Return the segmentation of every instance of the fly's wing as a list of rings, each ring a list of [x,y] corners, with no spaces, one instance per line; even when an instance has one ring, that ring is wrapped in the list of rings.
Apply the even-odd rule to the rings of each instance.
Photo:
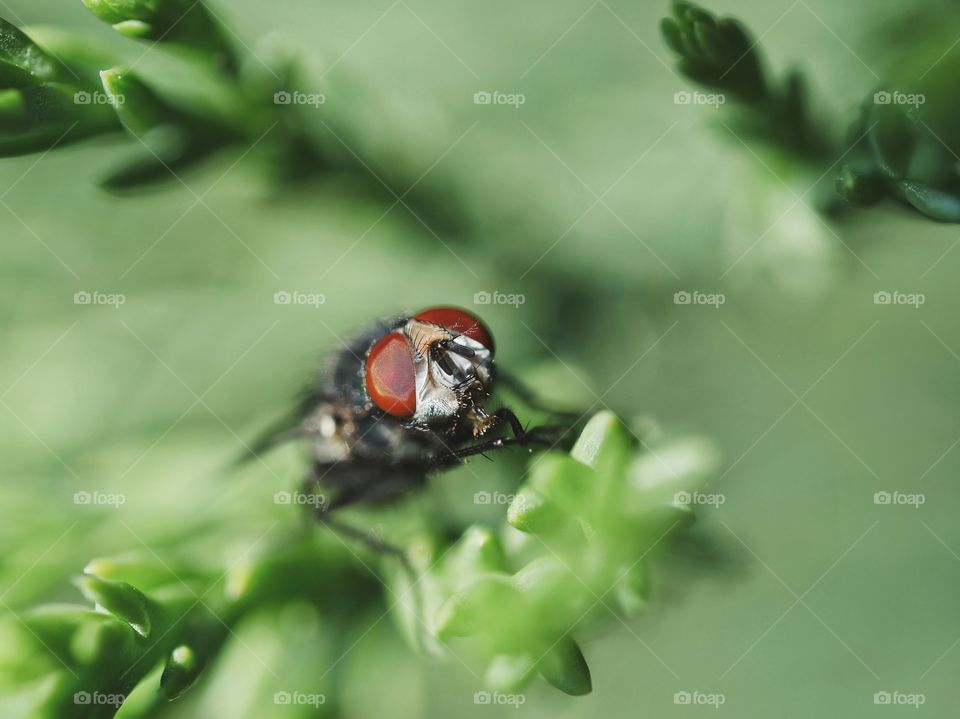
[[[314,417],[321,406],[338,407],[345,413],[354,413],[367,402],[364,372],[364,361],[370,347],[379,339],[402,324],[406,319],[400,316],[383,319],[357,333],[339,348],[333,351],[317,380],[299,394],[293,409],[261,434],[245,451],[238,461],[247,461],[285,442],[308,435],[307,422]]]

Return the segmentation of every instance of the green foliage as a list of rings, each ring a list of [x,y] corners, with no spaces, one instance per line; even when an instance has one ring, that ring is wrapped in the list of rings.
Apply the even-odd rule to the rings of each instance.
[[[560,690],[577,696],[591,690],[590,671],[574,635],[582,636],[610,616],[631,617],[647,605],[654,550],[674,531],[693,518],[687,507],[674,501],[677,493],[694,488],[713,464],[711,448],[695,441],[640,450],[624,424],[611,413],[602,411],[591,419],[569,455],[552,451],[532,460],[528,479],[518,490],[509,507],[506,524],[498,532],[476,525],[451,545],[425,537],[410,547],[409,556],[419,576],[412,587],[405,572],[394,572],[393,594],[405,598],[394,605],[398,620],[412,643],[438,655],[465,650],[485,664],[484,680],[490,690],[515,691],[538,674]]]
[[[780,84],[770,79],[757,42],[746,27],[734,18],[719,18],[689,2],[677,0],[673,3],[673,16],[664,18],[661,24],[661,31],[664,41],[678,56],[678,69],[692,81],[723,94],[738,105],[741,112],[735,119],[744,135],[755,137],[783,149],[804,162],[821,162],[832,150],[832,144],[810,115],[805,80],[799,71],[791,71]]]
[[[837,190],[852,203],[870,206],[886,195],[902,200],[932,219],[949,222],[960,222],[960,175],[957,156],[960,151],[960,125],[953,110],[957,95],[955,80],[960,64],[955,58],[948,56],[936,63],[918,81],[909,79],[893,82],[880,88],[864,102],[859,118],[850,130],[851,140],[856,141],[854,157],[842,170]]]
[[[960,173],[956,167],[960,147],[960,126],[955,117],[957,61],[942,57],[926,71],[900,81],[889,81],[868,95],[845,143],[831,140],[812,120],[805,85],[801,73],[793,71],[779,87],[770,82],[757,43],[740,23],[732,19],[718,19],[710,13],[684,0],[674,1],[672,17],[664,18],[661,28],[665,43],[678,55],[678,69],[695,83],[727,94],[740,105],[739,127],[746,136],[759,138],[789,152],[799,163],[812,164],[828,174],[841,157],[845,158],[835,178],[835,199],[825,198],[820,203],[823,210],[838,209],[837,198],[853,205],[871,206],[886,196],[902,201],[934,221],[960,222]]]
[[[78,37],[53,33],[49,52],[13,25],[0,20],[0,157],[49,151],[86,138],[123,133],[136,139],[137,155],[101,180],[102,186],[119,194],[171,181],[224,150],[261,159],[267,177],[281,184],[331,176],[344,176],[365,194],[392,199],[409,191],[418,179],[376,157],[368,157],[355,141],[347,107],[320,115],[326,96],[319,88],[303,89],[295,62],[278,52],[262,48],[255,58],[237,53],[218,17],[200,0],[84,0],[91,12],[128,38],[149,43],[147,51],[171,51],[185,67],[184,79],[173,83],[167,78],[141,78]],[[441,202],[432,197],[424,184],[404,200],[418,216],[445,222],[448,229],[457,227],[463,219],[441,209],[457,206],[447,190]]]
[[[163,667],[154,694],[156,707],[182,696],[197,682],[209,661],[220,653],[236,625],[248,615],[305,599],[321,607],[333,607],[343,600],[335,594],[337,582],[350,580],[355,600],[363,595],[364,584],[335,555],[323,550],[316,534],[296,532],[269,546],[240,565],[213,568],[195,560],[172,567],[156,557],[132,555],[92,561],[74,583],[93,606],[58,604],[38,607],[4,622],[0,656],[5,694],[26,693],[32,703],[29,717],[57,719],[112,717],[137,686],[158,667]],[[316,577],[315,581],[290,581],[303,576]]]
[[[388,602],[414,648],[442,656],[461,641],[486,664],[484,681],[491,690],[513,691],[538,674],[566,694],[581,695],[591,690],[590,670],[574,634],[581,636],[609,616],[631,617],[646,605],[654,551],[674,529],[693,518],[688,509],[673,501],[676,492],[693,487],[712,462],[709,447],[688,442],[641,452],[626,427],[608,411],[593,416],[569,455],[551,452],[532,458],[529,478],[516,495],[499,530],[473,525],[454,543],[444,543],[428,532],[410,542],[407,551],[416,579],[391,558],[384,558]],[[350,565],[324,530],[291,532],[242,563],[222,568],[197,561],[130,555],[91,561],[74,583],[93,606],[62,604],[40,606],[4,624],[0,660],[7,691],[31,692],[35,718],[111,717],[136,687],[162,667],[154,692],[156,706],[181,697],[202,678],[203,669],[216,659],[243,618],[305,600],[334,616],[347,603],[354,614],[361,609],[366,583],[359,568]]]
[[[69,70],[18,29],[0,18],[0,156],[20,155],[42,150],[116,129],[118,125],[109,108],[77,102],[84,90]]]
[[[227,41],[223,30],[204,3],[191,0],[84,0],[84,5],[100,19],[112,25],[117,32],[133,39],[176,45],[205,53],[220,66],[231,71],[236,71],[237,61],[233,49]]]

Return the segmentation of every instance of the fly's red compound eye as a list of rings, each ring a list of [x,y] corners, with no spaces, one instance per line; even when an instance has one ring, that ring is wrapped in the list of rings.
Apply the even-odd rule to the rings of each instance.
[[[464,310],[454,307],[443,306],[428,309],[416,314],[415,319],[436,324],[450,330],[466,336],[478,342],[488,349],[493,353],[494,347],[492,336],[488,328],[479,318]]]
[[[376,342],[368,354],[365,370],[366,387],[371,398],[378,407],[388,414],[398,417],[407,418],[414,415],[416,408],[416,381],[411,348],[403,335],[391,332]]]

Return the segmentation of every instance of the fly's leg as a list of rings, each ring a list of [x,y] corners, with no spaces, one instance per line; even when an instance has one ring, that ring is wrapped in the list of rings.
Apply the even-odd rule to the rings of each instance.
[[[330,465],[316,464],[312,474],[306,481],[304,491],[319,500],[312,503],[314,519],[334,531],[364,544],[376,553],[393,556],[405,563],[406,556],[402,549],[383,540],[370,533],[342,521],[332,515],[333,511],[355,504],[374,503],[388,499],[399,494],[410,486],[411,476],[401,474],[398,482],[381,475],[389,472],[391,468],[359,463],[339,463]],[[329,486],[337,493],[330,500],[322,491],[325,486]]]
[[[415,616],[422,617],[424,604],[417,585],[420,580],[404,549],[333,515],[335,511],[352,505],[385,501],[398,495],[423,481],[422,473],[399,470],[391,475],[391,468],[369,463],[345,462],[328,465],[316,464],[311,475],[304,483],[304,492],[312,496],[319,497],[321,501],[313,503],[312,515],[317,522],[339,536],[361,543],[376,554],[395,558],[408,579],[414,605]],[[328,486],[337,493],[328,501],[325,495],[320,492]],[[396,601],[402,601],[403,597],[396,597]]]
[[[562,444],[567,431],[562,428],[546,426],[533,428],[529,430],[525,429],[516,414],[511,409],[503,408],[494,413],[497,423],[508,423],[514,436],[499,437],[479,442],[466,447],[459,448],[440,458],[439,465],[444,466],[457,463],[468,457],[513,446],[522,446],[526,447],[537,446],[552,448]]]

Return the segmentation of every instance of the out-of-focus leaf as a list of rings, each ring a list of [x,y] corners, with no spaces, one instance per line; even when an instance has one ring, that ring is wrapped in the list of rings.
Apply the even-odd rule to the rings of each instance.
[[[148,637],[151,632],[152,624],[148,600],[141,592],[131,585],[123,582],[112,582],[90,575],[85,575],[76,579],[76,584],[86,597],[118,618],[126,622],[141,636]]]
[[[960,195],[943,191],[915,182],[903,182],[899,184],[904,196],[910,204],[932,219],[947,222],[960,222]]]
[[[212,155],[221,149],[219,144],[212,141],[208,143],[194,138],[184,138],[181,130],[174,128],[160,128],[146,134],[142,139],[150,148],[150,152],[141,152],[138,156],[112,172],[100,181],[100,186],[112,192],[119,193],[139,190],[163,182],[167,182],[200,165]]]
[[[7,104],[1,110],[0,127],[11,127],[9,132],[0,132],[0,157],[26,154],[112,131],[119,127],[115,114],[109,106],[81,101],[87,96],[70,86],[58,84],[23,87],[19,92],[21,102]]]
[[[171,124],[181,121],[182,115],[166,103],[131,71],[121,68],[113,68],[100,72],[103,87],[122,123],[132,132],[138,135],[152,128],[165,124]]]
[[[160,696],[171,701],[178,698],[188,691],[197,681],[202,671],[202,665],[193,650],[188,645],[181,645],[173,650],[164,668],[160,682]]]
[[[115,30],[126,37],[159,43],[176,44],[207,54],[219,65],[235,71],[237,62],[232,49],[219,23],[201,0],[83,0],[85,6],[98,18],[112,25]]]
[[[0,87],[5,88],[15,88],[24,87],[37,83],[37,78],[28,71],[5,60],[0,60]]]
[[[59,68],[57,62],[52,58],[22,31],[0,18],[0,60],[16,68],[39,81],[47,81],[56,79],[59,74]],[[0,71],[0,80],[4,76]]]
[[[592,691],[592,682],[588,665],[578,645],[572,639],[563,638],[552,647],[538,664],[538,669],[543,677],[553,686],[570,695],[578,696],[587,694]]]
[[[61,69],[59,77],[64,82],[78,84],[86,88],[94,88],[100,85],[99,73],[103,68],[113,66],[117,60],[99,44],[94,41],[66,30],[49,26],[30,26],[29,35],[54,58]]]
[[[424,604],[424,624],[441,643],[457,637],[477,648],[488,661],[485,683],[492,690],[514,691],[536,671],[563,691],[576,696],[591,691],[590,673],[583,655],[570,634],[615,612],[629,616],[645,608],[649,591],[649,559],[645,558],[678,523],[678,509],[669,507],[670,493],[697,485],[715,464],[713,448],[699,439],[661,443],[659,461],[651,449],[638,447],[624,422],[606,410],[590,418],[570,453],[550,452],[534,458],[527,482],[520,487],[508,511],[508,523],[526,534],[506,532],[507,541],[502,546],[491,532],[474,526],[445,552],[431,551],[435,560],[424,568],[418,581],[429,586],[432,599]],[[398,612],[407,624],[410,608]]]

